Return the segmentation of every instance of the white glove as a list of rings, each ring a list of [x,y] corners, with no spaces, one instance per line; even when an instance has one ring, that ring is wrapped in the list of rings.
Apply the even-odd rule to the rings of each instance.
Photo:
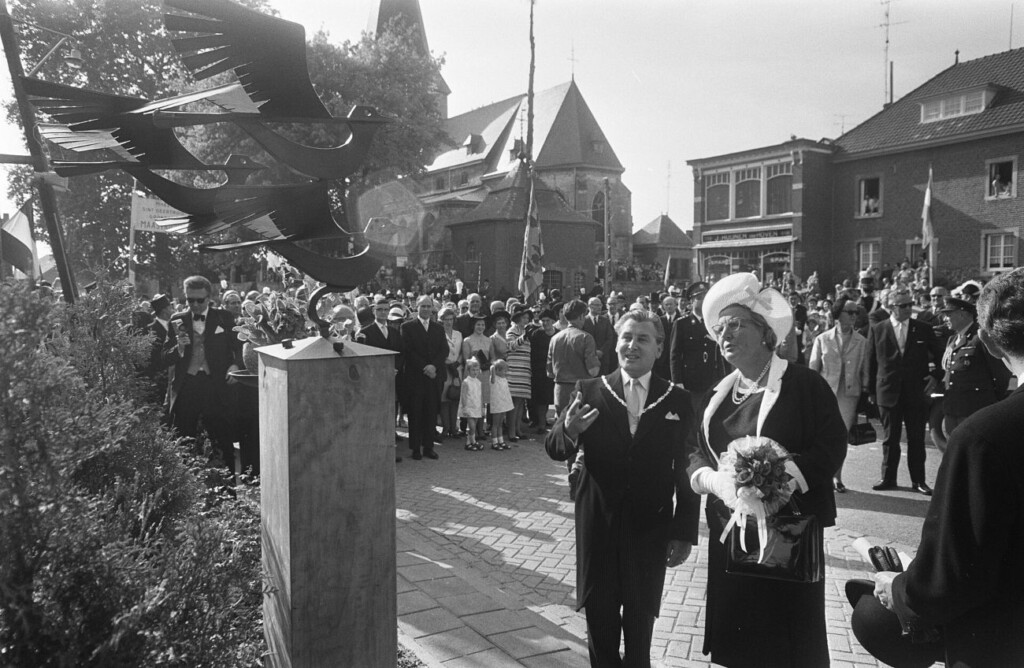
[[[730,505],[736,498],[736,489],[735,482],[726,474],[720,471],[716,471],[708,467],[703,467],[694,473],[691,479],[691,487],[697,494],[714,494]]]

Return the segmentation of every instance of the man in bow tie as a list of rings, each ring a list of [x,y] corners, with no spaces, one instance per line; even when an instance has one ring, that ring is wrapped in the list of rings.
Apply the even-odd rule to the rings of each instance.
[[[687,447],[695,447],[696,427],[688,393],[651,372],[665,342],[657,314],[635,310],[625,313],[616,324],[618,369],[607,376],[578,381],[572,403],[560,415],[544,444],[550,457],[562,462],[585,450],[585,460],[576,498],[577,609],[585,609],[591,666],[649,667],[654,620],[659,613],[666,568],[677,566],[688,557],[697,538],[700,499],[691,489],[685,472]],[[620,636],[625,635],[625,658],[619,656]]]
[[[184,280],[184,290],[189,310],[171,316],[164,348],[164,361],[167,366],[172,367],[169,394],[169,410],[172,426],[180,437],[197,437],[200,418],[225,464],[233,470],[234,452],[230,437],[229,411],[226,402],[226,385],[236,383],[228,374],[241,367],[241,342],[234,331],[234,316],[228,311],[211,307],[212,286],[209,280],[201,276],[192,276]]]

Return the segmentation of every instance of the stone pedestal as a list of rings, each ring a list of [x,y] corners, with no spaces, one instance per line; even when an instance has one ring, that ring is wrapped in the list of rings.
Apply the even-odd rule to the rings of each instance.
[[[261,492],[263,565],[270,590],[264,597],[264,628],[269,651],[267,665],[318,668],[325,666],[395,667],[397,645],[394,450],[394,353],[349,342],[340,357],[329,340],[318,337],[295,341],[291,350],[278,345],[259,348]]]

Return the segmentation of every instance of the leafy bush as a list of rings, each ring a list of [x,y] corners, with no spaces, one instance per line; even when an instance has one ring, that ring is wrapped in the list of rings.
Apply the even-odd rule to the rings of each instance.
[[[131,296],[123,287],[103,285],[74,307],[50,302],[18,285],[0,285],[0,665],[29,666],[246,666],[259,664],[264,648],[262,634],[258,488],[254,483],[214,491],[200,481],[208,475],[159,424],[152,409],[135,405],[135,364],[145,360],[150,341],[130,330]]]

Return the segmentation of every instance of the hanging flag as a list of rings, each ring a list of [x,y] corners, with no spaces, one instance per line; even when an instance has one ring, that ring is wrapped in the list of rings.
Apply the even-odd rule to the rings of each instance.
[[[34,239],[32,233],[32,214],[31,199],[19,209],[16,214],[3,223],[1,230],[0,248],[2,248],[2,259],[32,279],[39,279],[41,275],[41,269]]]
[[[932,166],[929,164],[929,173],[928,182],[925,193],[922,214],[922,229],[921,233],[922,241],[922,250],[927,249],[932,243],[934,239],[934,230],[931,215],[932,185],[933,181],[932,174]]]
[[[672,260],[671,253],[668,258],[665,266],[664,279],[664,289],[668,290],[670,283],[670,275]]]
[[[544,269],[542,265],[544,255],[535,194],[535,185],[534,176],[531,170],[530,176],[529,197],[524,238],[524,246],[518,287],[526,300],[534,292],[538,291],[543,283],[543,275]]]

